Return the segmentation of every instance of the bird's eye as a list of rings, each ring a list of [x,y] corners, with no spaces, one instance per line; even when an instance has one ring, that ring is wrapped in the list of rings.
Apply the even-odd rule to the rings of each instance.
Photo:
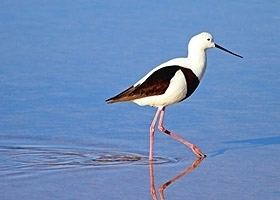
[[[207,38],[208,41],[210,41],[210,38]]]

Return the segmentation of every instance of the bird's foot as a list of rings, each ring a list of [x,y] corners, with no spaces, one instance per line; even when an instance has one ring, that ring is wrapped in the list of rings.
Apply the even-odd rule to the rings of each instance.
[[[206,158],[207,157],[206,154],[203,153],[197,146],[193,145],[191,148],[191,149],[195,155],[199,158]]]

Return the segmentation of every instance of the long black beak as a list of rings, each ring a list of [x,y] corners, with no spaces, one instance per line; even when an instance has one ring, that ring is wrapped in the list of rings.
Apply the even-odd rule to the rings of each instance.
[[[215,43],[215,47],[229,53],[238,57],[243,58],[243,57],[226,49]]]

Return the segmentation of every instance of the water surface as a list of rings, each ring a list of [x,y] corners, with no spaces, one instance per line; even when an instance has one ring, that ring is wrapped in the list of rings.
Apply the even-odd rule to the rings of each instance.
[[[127,1],[2,1],[0,8],[1,33],[0,65],[0,196],[2,200],[23,199],[85,199],[106,200],[145,199],[160,198],[159,187],[165,183],[169,185],[164,193],[166,199],[178,200],[183,199],[267,199],[275,200],[280,196],[279,181],[279,136],[279,97],[279,50],[278,46],[280,26],[279,4],[276,0],[268,3],[260,1],[253,2],[235,1],[198,2],[176,1],[161,3],[154,1],[145,2]],[[210,31],[214,36],[217,43],[243,56],[243,60],[215,49],[209,50],[207,71],[202,83],[192,97],[183,103],[167,108],[166,117],[166,126],[182,135],[198,145],[209,156],[194,167],[195,158],[189,150],[160,133],[156,134],[156,160],[154,164],[148,163],[148,130],[155,111],[153,108],[141,107],[131,104],[106,105],[104,100],[131,85],[152,68],[168,59],[185,56],[188,38],[202,31]],[[170,185],[170,180],[178,176],[180,178]],[[150,186],[154,185],[154,197],[150,192]]]

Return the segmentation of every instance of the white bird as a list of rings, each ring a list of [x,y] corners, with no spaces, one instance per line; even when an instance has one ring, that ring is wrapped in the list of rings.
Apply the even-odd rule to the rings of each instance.
[[[206,51],[207,49],[215,47],[241,58],[241,56],[230,51],[222,47],[215,43],[212,34],[205,32],[201,33],[196,35],[191,38],[188,45],[188,57],[176,58],[163,63],[153,69],[137,82],[133,85],[119,94],[105,101],[108,103],[131,101],[141,106],[146,106],[144,105],[152,106],[157,108],[155,115],[150,127],[150,137],[149,160],[153,160],[155,127],[158,122],[158,129],[165,134],[189,147],[197,157],[202,158],[207,157],[198,147],[174,132],[168,130],[163,126],[164,115],[166,106],[178,103],[189,97],[195,90],[203,77],[206,67],[207,60]]]

